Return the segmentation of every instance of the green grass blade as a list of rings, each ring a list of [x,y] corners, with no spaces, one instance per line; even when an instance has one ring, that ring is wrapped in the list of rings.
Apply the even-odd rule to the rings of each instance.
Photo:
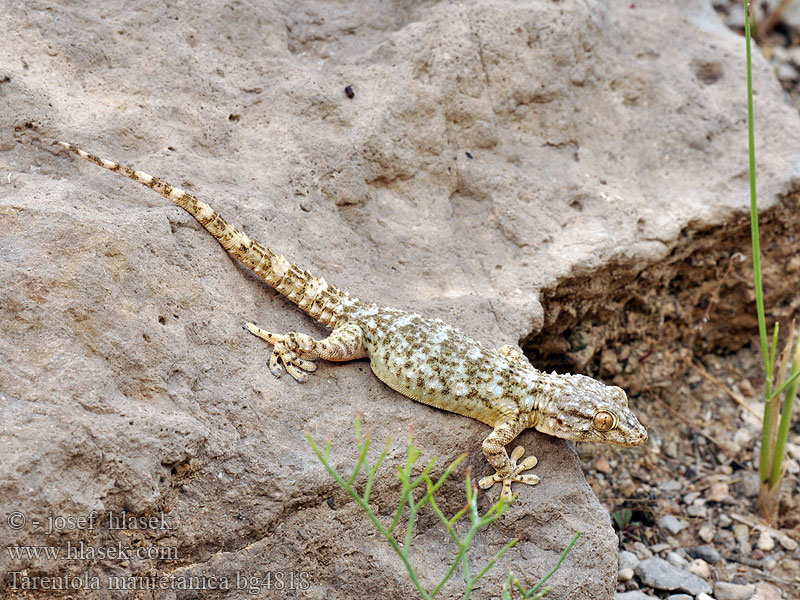
[[[746,17],[745,24],[747,75],[748,140],[749,148],[750,213],[751,221],[751,236],[758,323],[765,373],[769,372],[768,363],[768,347],[764,306],[759,235],[756,177],[756,164],[754,130],[753,86],[752,75],[751,41],[749,5],[748,0],[744,0]]]
[[[799,381],[797,376],[800,376],[800,340],[798,340],[792,364],[793,373],[796,378],[788,380],[789,384],[786,388],[783,405],[781,412],[781,418],[776,442],[769,483],[770,487],[778,486],[782,477],[783,463],[793,411],[795,398],[797,394]]]

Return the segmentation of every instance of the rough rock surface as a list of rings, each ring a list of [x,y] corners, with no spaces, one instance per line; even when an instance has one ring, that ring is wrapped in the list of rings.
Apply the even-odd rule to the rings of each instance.
[[[412,592],[401,564],[314,458],[302,432],[334,438],[335,456],[350,457],[351,421],[358,410],[376,441],[392,436],[388,464],[401,460],[410,423],[426,454],[446,462],[469,450],[468,465],[480,476],[490,471],[479,450],[485,426],[408,401],[379,384],[365,363],[322,366],[305,386],[273,378],[263,365],[268,348],[239,328],[248,319],[276,331],[323,332],[235,263],[187,215],[144,188],[52,149],[49,142],[60,138],[158,175],[201,196],[257,239],[360,297],[441,317],[491,345],[522,342],[549,326],[548,352],[598,353],[559,347],[577,318],[592,317],[605,292],[661,282],[640,277],[662,260],[688,260],[691,245],[724,237],[724,223],[740,223],[747,204],[742,44],[703,2],[452,2],[217,2],[57,3],[7,1],[0,17],[0,223],[0,453],[0,512],[28,518],[20,530],[3,530],[6,544],[111,546],[177,549],[177,557],[76,560],[1,557],[0,573],[26,570],[29,575],[151,575],[259,576],[263,594],[276,594],[277,581],[306,574],[308,598],[407,598]],[[582,477],[578,460],[566,443],[528,432],[520,440],[539,460],[540,485],[524,490],[505,518],[475,540],[472,564],[481,564],[514,535],[522,541],[481,584],[480,596],[496,595],[508,567],[531,584],[548,571],[576,529],[586,532],[552,583],[552,598],[611,598],[616,580],[616,541],[609,520]],[[764,62],[757,56],[761,189],[762,207],[779,213],[796,200],[798,124]],[[444,573],[453,550],[439,524],[427,516],[413,542],[424,582]],[[47,536],[48,518],[124,512],[141,518],[167,513],[171,528],[109,530],[68,520]],[[399,489],[388,469],[373,493],[378,512],[388,519]],[[442,509],[453,513],[463,505],[461,472],[442,491]],[[116,598],[193,597],[189,592],[119,592]],[[635,327],[658,328],[658,306]],[[239,592],[205,592],[202,597],[247,597]],[[499,492],[481,494],[484,510]],[[105,588],[85,596],[107,598]]]

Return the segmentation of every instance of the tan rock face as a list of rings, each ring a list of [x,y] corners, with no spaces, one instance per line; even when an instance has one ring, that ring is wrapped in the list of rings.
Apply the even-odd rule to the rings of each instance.
[[[466,450],[475,475],[490,473],[479,451],[486,426],[406,400],[376,381],[365,362],[323,365],[305,386],[273,378],[264,365],[269,350],[240,327],[251,320],[273,331],[323,332],[234,262],[184,212],[134,184],[50,150],[49,141],[60,138],[148,171],[201,196],[253,237],[359,297],[440,317],[491,345],[517,343],[601,296],[604,286],[625,286],[680,248],[683,231],[712,233],[747,207],[742,42],[695,2],[647,5],[564,2],[327,3],[168,5],[159,2],[79,4],[17,3],[3,11],[0,51],[0,309],[1,511],[26,514],[27,524],[4,537],[9,544],[175,547],[178,556],[142,560],[41,560],[0,558],[0,570],[42,574],[212,574],[227,577],[306,574],[309,596],[407,598],[411,589],[400,564],[346,496],[335,487],[306,444],[303,430],[334,441],[336,459],[349,466],[351,425],[357,410],[376,441],[393,438],[388,465],[402,461],[409,424],[426,453],[445,463]],[[475,540],[473,558],[480,565],[512,536],[522,541],[487,578],[480,594],[497,595],[507,567],[531,583],[547,572],[576,529],[586,532],[551,584],[551,598],[610,598],[616,582],[615,537],[606,514],[583,480],[576,455],[562,442],[527,432],[520,442],[539,458],[540,485],[523,491],[504,519]],[[782,104],[779,88],[760,59],[756,60],[760,135],[761,203],[791,202],[798,160],[797,116]],[[433,517],[421,521],[413,544],[426,582],[443,574],[454,551]],[[129,529],[63,527],[46,536],[47,517],[122,514],[168,516],[168,528]],[[373,493],[377,511],[388,519],[399,489],[388,469]],[[579,278],[581,294],[541,307],[541,292]],[[452,513],[463,506],[462,471],[442,491],[442,507]],[[610,372],[623,357],[601,357]]]

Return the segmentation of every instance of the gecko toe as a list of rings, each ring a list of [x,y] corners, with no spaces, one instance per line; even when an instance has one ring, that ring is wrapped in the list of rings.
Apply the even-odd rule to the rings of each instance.
[[[529,485],[535,485],[540,482],[540,478],[536,475],[532,474],[527,474],[523,475],[517,475],[514,480],[521,483]]]
[[[534,456],[530,456],[516,466],[515,472],[519,473],[530,469],[534,467],[538,464],[538,459]]]
[[[478,484],[481,489],[488,489],[492,487],[496,483],[502,479],[496,473],[495,475],[485,476],[479,480]]]
[[[525,452],[523,447],[521,446],[517,446],[513,451],[510,457],[511,462],[515,464],[522,457],[524,453]]]

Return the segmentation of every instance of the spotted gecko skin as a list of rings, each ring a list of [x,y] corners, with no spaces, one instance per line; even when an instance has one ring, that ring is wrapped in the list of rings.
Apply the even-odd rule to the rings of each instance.
[[[645,444],[647,432],[630,409],[624,390],[581,375],[545,373],[534,368],[516,347],[488,348],[441,320],[361,301],[303,270],[235,229],[208,205],[188,193],[146,173],[84,152],[69,143],[57,143],[86,160],[140,182],[186,210],[233,256],[313,318],[332,329],[331,336],[318,341],[303,333],[273,334],[248,322],[244,328],[275,346],[268,361],[271,372],[279,377],[284,369],[300,383],[316,368],[315,358],[339,362],[368,357],[374,374],[388,386],[408,397],[431,406],[476,419],[494,428],[482,444],[484,455],[497,472],[478,481],[485,490],[498,482],[502,484],[501,498],[511,499],[511,482],[538,484],[538,476],[526,472],[538,463],[533,455],[518,463],[525,451],[518,446],[509,457],[504,447],[528,427],[566,440],[597,442],[629,447]]]

